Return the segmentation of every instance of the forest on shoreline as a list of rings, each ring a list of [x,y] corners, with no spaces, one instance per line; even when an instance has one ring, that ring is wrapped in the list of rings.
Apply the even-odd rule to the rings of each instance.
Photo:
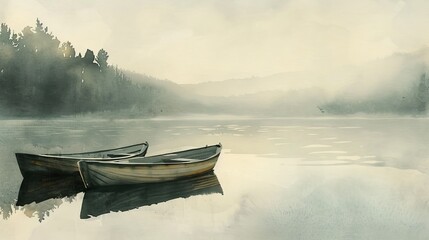
[[[153,85],[133,82],[122,70],[108,63],[109,53],[101,48],[96,54],[88,48],[84,54],[77,53],[71,42],[60,42],[38,18],[35,27],[26,27],[18,34],[14,33],[5,23],[1,23],[0,34],[0,111],[2,116],[32,117],[37,116],[55,116],[107,111],[115,111],[123,109],[132,109],[139,114],[145,114],[151,116],[163,111],[163,102],[168,94],[163,88]],[[169,103],[174,104],[173,100]]]

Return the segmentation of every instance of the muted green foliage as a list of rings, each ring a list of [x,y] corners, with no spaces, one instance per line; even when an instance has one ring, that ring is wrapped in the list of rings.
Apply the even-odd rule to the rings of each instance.
[[[107,52],[103,49],[100,49],[98,53],[96,58],[96,62],[97,62],[101,70],[105,70],[106,69],[108,65],[107,61],[109,56]]]
[[[20,34],[14,34],[6,24],[1,24],[0,33],[0,106],[2,115],[29,116],[70,114],[121,109],[126,108],[143,108],[148,96],[152,96],[153,88],[133,83],[122,71],[117,68],[108,65],[108,53],[102,48],[95,57],[93,50],[88,49],[84,55],[77,54],[71,42],[62,43],[37,19],[35,28],[25,27]]]

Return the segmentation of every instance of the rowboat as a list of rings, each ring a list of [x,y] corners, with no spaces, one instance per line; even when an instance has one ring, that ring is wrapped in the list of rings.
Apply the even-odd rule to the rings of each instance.
[[[88,152],[64,154],[39,154],[17,153],[15,154],[22,176],[24,177],[37,174],[38,175],[62,175],[79,174],[78,166],[77,165],[78,161],[105,161],[118,160],[118,161],[134,157],[138,157],[145,156],[149,144],[146,142],[117,148]]]
[[[144,183],[163,182],[197,175],[208,172],[214,168],[220,154],[222,146],[219,144],[181,151],[146,157],[135,157],[120,161],[116,160],[112,161],[78,161],[78,167],[84,184],[86,188],[91,188],[103,186],[134,184]]]
[[[148,183],[120,186],[114,186],[91,189],[86,191],[83,199],[80,216],[81,219],[86,219],[91,217],[95,217],[112,212],[123,212],[168,201],[179,198],[187,198],[192,196],[214,194],[216,193],[223,194],[222,188],[214,172],[211,171],[205,174],[173,181],[154,183]]]

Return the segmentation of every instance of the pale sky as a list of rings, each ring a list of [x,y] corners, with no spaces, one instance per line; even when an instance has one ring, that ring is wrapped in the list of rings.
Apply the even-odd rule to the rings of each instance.
[[[128,0],[124,1],[94,0],[0,0],[0,21],[6,23],[14,30],[19,32],[27,25],[34,26],[37,16],[61,42],[71,41],[78,51],[84,53],[87,48],[97,51],[102,47],[110,53],[110,63],[127,69],[180,83],[190,83],[269,75],[281,72],[335,69],[347,65],[358,65],[389,56],[396,52],[408,52],[418,50],[429,45],[429,1],[423,0],[400,1],[396,0],[361,0],[357,1],[333,0],[181,0]]]

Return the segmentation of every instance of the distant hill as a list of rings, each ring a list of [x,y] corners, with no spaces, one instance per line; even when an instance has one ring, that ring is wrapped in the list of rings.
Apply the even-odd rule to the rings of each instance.
[[[358,67],[349,66],[337,69],[333,71],[279,73],[271,76],[224,80],[224,81],[182,85],[183,89],[201,98],[203,103],[209,106],[215,107],[216,111],[224,111],[236,113],[280,115],[289,116],[294,115],[335,114],[376,113],[413,114],[426,112],[426,104],[429,100],[429,74],[427,74],[427,66],[429,62],[429,48],[411,53],[395,54],[389,57],[373,61]]]
[[[203,102],[199,101],[199,96],[191,93],[182,86],[171,81],[150,76],[130,71],[124,71],[124,74],[135,84],[145,89],[146,95],[140,106],[144,107],[143,112],[150,112],[153,116],[162,115],[170,115],[207,112],[207,107]]]
[[[429,99],[429,78],[428,73],[429,53],[429,49],[423,49],[412,53],[396,54],[384,59],[379,59],[357,69],[356,74],[356,79],[343,89],[335,94],[330,101],[323,105],[327,113],[334,114],[347,114],[364,113],[373,114],[382,113],[405,114],[409,115],[420,114],[426,114],[426,106]]]
[[[139,73],[132,71],[125,70],[124,73],[127,76],[134,82],[138,84],[143,84],[149,86],[160,88],[174,92],[178,94],[182,93],[184,90],[182,86],[171,81],[166,79],[159,79],[155,77]]]
[[[195,84],[177,84],[171,81],[158,79],[154,77],[127,71],[124,73],[135,83],[153,89],[153,94],[149,94],[144,105],[152,108],[143,112],[152,112],[156,115],[163,114],[183,114],[192,113],[215,114],[226,114],[279,117],[284,116],[322,116],[332,114],[340,115],[361,113],[374,114],[383,113],[402,114],[417,114],[426,112],[426,103],[429,99],[429,94],[425,95],[429,85],[429,74],[425,75],[427,63],[429,58],[429,49],[424,49],[413,53],[397,54],[357,67],[343,67],[334,71],[318,72],[296,72],[280,73],[264,77],[253,77]]]
[[[227,114],[246,115],[264,117],[289,117],[320,116],[324,113],[319,110],[320,103],[326,102],[326,94],[321,88],[309,88],[307,89],[285,91],[266,91],[255,93],[229,97],[218,97],[204,98],[204,104],[211,107],[214,111]]]
[[[263,77],[253,77],[237,79],[232,79],[213,82],[206,82],[194,84],[182,84],[183,87],[194,93],[205,96],[220,96],[225,97],[259,93],[259,92],[274,91],[282,91],[301,90],[311,88],[323,88],[328,92],[337,91],[349,83],[342,80],[346,79],[351,82],[355,75],[353,68],[344,67],[336,71],[334,76],[329,72],[289,72],[279,73]]]

